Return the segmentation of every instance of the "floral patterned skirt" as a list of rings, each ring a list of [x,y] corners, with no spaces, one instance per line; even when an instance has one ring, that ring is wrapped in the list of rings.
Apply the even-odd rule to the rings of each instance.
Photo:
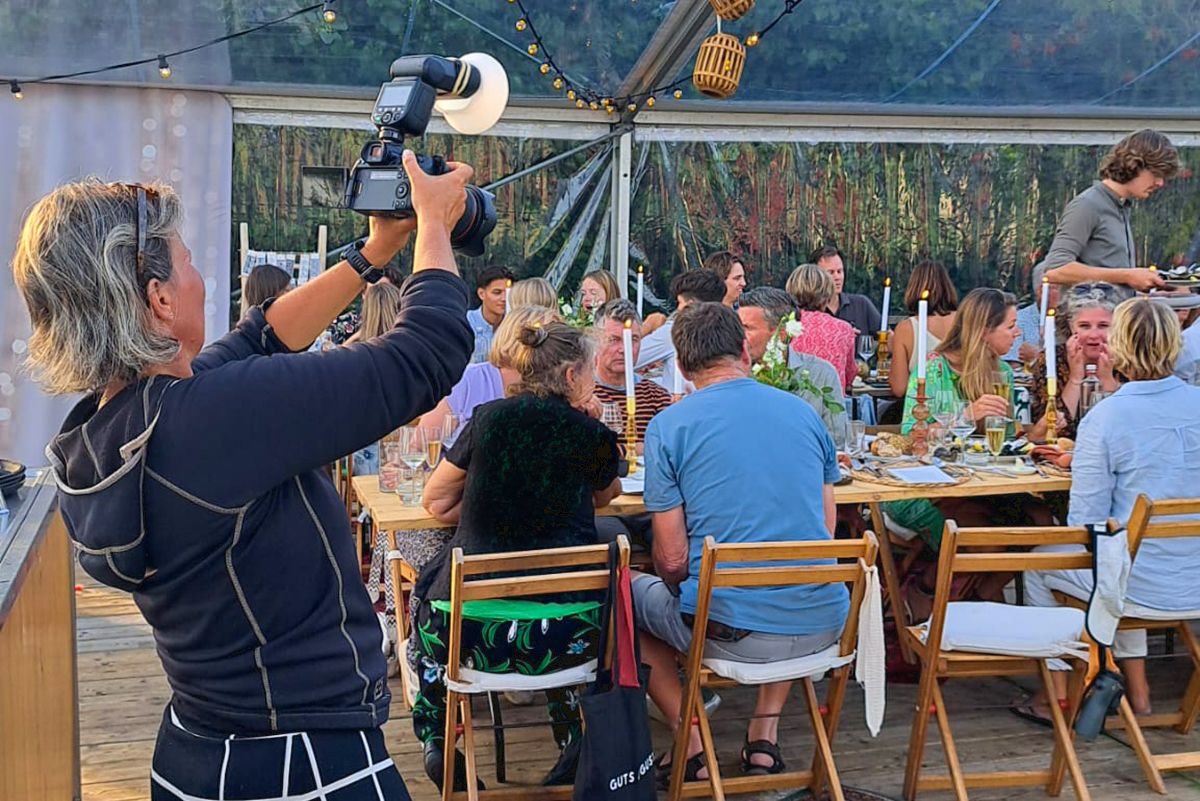
[[[557,618],[520,620],[474,619],[464,617],[462,628],[462,662],[478,671],[498,673],[516,672],[528,675],[543,675],[579,665],[596,658],[602,609],[598,607]],[[420,599],[416,607],[411,641],[417,651],[419,687],[413,711],[414,731],[422,743],[443,741],[446,710],[444,674],[448,648],[449,614]],[[556,742],[561,750],[580,734],[577,687],[546,691],[548,712]]]

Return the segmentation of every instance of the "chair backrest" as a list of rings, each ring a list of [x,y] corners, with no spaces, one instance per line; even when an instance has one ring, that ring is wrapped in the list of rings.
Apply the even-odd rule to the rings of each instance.
[[[451,556],[450,603],[447,673],[451,679],[457,679],[460,663],[463,603],[470,601],[508,599],[572,592],[600,590],[605,591],[610,587],[609,544],[512,552],[465,555],[460,547],[453,549]],[[618,558],[617,570],[629,567],[629,542],[622,534],[617,540]],[[530,570],[546,571],[533,575],[493,577],[498,574]]]
[[[850,611],[841,639],[841,654],[846,655],[854,650],[857,636],[858,613],[866,587],[868,568],[874,565],[879,545],[873,532],[868,531],[859,539],[748,543],[717,543],[712,536],[705,537],[703,545],[694,625],[697,631],[704,631],[708,621],[712,592],[717,588],[750,587],[771,587],[839,583],[852,583]],[[771,563],[823,560],[844,560],[834,564],[779,565]],[[693,637],[691,649],[703,648],[704,637]],[[699,654],[689,654],[689,664],[695,664]]]
[[[1184,537],[1200,537],[1200,518],[1186,519],[1166,519],[1185,515],[1200,516],[1200,498],[1151,500],[1146,494],[1139,494],[1126,527],[1131,559],[1135,559],[1143,540],[1148,539]],[[1120,523],[1110,518],[1108,525],[1110,531],[1119,530]]]
[[[931,649],[940,649],[953,580],[956,575],[970,574],[1092,568],[1093,556],[1087,548],[1090,542],[1088,529],[1082,526],[1066,527],[1022,527],[1018,528],[988,527],[959,528],[955,520],[946,520],[940,548],[936,587],[926,641]],[[1015,547],[1031,549],[1043,545],[1080,545],[1082,550],[1060,551],[1009,551]]]

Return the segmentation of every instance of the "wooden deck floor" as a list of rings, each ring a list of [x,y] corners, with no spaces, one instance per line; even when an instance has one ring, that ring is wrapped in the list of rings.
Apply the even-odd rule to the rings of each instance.
[[[149,798],[148,774],[157,726],[169,693],[148,629],[128,596],[81,577],[82,592],[77,593],[83,801],[144,801]],[[1044,767],[1051,747],[1050,732],[1015,718],[1002,708],[1022,694],[1020,688],[1008,681],[952,681],[944,687],[960,753],[966,767],[998,770]],[[899,798],[915,687],[892,683],[887,690],[888,709],[883,732],[872,740],[862,722],[861,692],[852,686],[834,748],[844,783]],[[1079,744],[1080,761],[1095,801],[1145,801],[1160,798],[1145,785],[1133,753],[1118,740],[1103,736],[1093,744]],[[416,801],[431,801],[438,796],[420,768],[420,754],[406,713],[398,701],[386,730],[389,747]],[[508,770],[510,782],[535,782],[553,761],[548,728],[528,727],[509,731]],[[742,688],[723,692],[725,703],[714,719],[714,735],[723,748],[722,765],[733,771],[753,695]],[[812,741],[804,725],[802,701],[796,697],[781,725],[785,758],[797,765],[807,760]],[[1183,660],[1158,660],[1151,662],[1151,680],[1163,710],[1181,692],[1186,676]],[[1167,774],[1166,782],[1172,798],[1200,799],[1200,774]],[[1185,738],[1170,732],[1149,732],[1151,746],[1169,750],[1200,750],[1200,733]],[[1046,798],[1040,789],[977,791],[971,797],[980,801]],[[494,786],[493,757],[489,733],[482,732],[481,777]],[[534,722],[545,717],[540,707],[506,709],[505,723]],[[932,725],[926,765],[939,772],[944,768]],[[666,746],[665,728],[655,725],[655,736],[661,746]],[[950,793],[927,792],[921,798],[950,799]],[[476,721],[487,723],[486,708],[477,706]],[[784,798],[791,794],[779,792],[757,798]]]

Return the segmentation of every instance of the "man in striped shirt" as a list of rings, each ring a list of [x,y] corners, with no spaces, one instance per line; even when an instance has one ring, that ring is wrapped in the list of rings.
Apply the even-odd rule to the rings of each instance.
[[[633,303],[626,299],[619,298],[607,302],[597,310],[594,323],[597,346],[595,362],[595,396],[602,403],[618,403],[622,414],[626,411],[623,335],[625,321],[631,321],[632,359],[637,364],[641,339],[641,323]],[[671,395],[655,382],[634,374],[636,410],[637,450],[641,454],[646,428],[651,418],[670,405],[672,401]]]

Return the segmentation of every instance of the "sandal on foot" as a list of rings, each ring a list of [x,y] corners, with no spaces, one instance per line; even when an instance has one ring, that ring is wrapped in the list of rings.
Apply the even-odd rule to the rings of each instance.
[[[685,761],[684,782],[691,782],[707,780],[706,776],[703,780],[698,776],[699,772],[707,767],[704,753],[701,752]],[[668,754],[664,753],[656,762],[656,790],[669,790],[673,763],[662,763]]]
[[[1020,704],[1009,707],[1011,713],[1017,716],[1032,723],[1049,728],[1053,728],[1053,722],[1049,716],[1041,714],[1032,703]]]
[[[746,741],[741,752],[741,764],[742,772],[747,775],[771,775],[783,772],[786,767],[777,744],[764,740]],[[769,756],[773,763],[769,766],[757,764],[751,761],[750,757],[755,754]]]

